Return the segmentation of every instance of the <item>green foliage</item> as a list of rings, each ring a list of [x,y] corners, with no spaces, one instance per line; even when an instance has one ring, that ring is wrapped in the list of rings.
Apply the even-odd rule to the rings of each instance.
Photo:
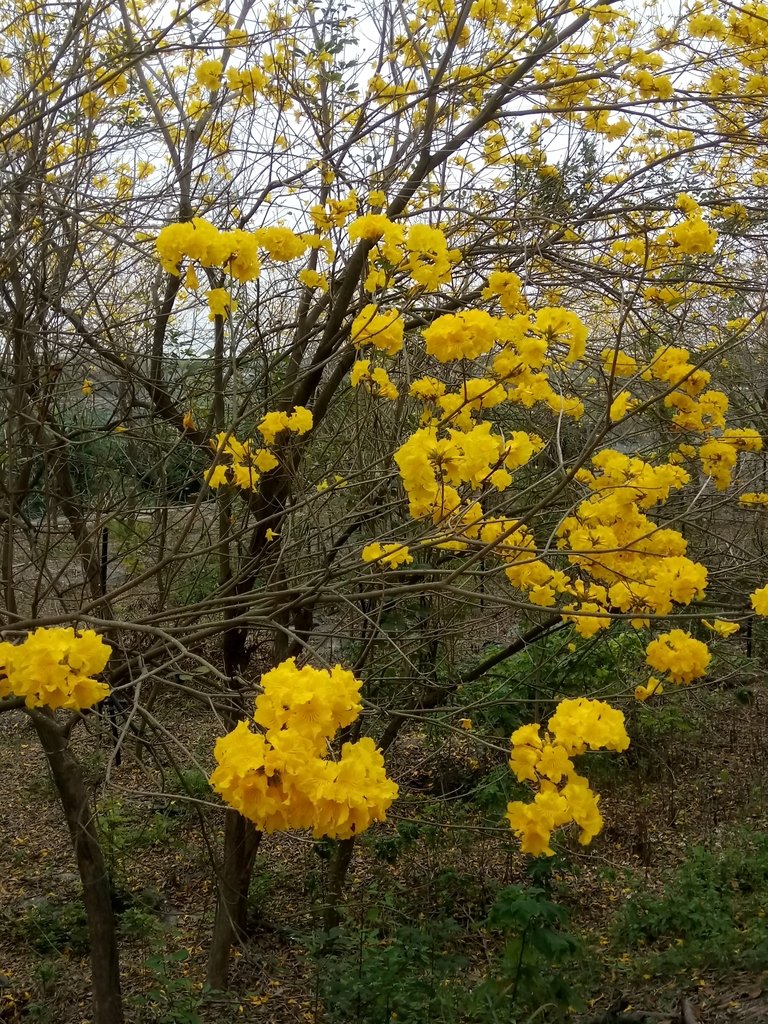
[[[418,840],[422,832],[422,827],[417,823],[402,821],[397,823],[394,834],[378,835],[374,832],[368,840],[376,857],[389,864],[394,864],[402,854],[413,847]]]
[[[80,900],[62,902],[52,899],[40,899],[23,912],[15,922],[14,930],[18,937],[30,944],[37,951],[45,954],[58,953],[68,950],[79,954],[86,953],[89,948],[88,928],[84,908]]]
[[[100,808],[98,824],[103,849],[109,862],[113,865],[120,857],[126,857],[137,851],[161,844],[166,846],[176,841],[173,832],[175,823],[170,815],[135,807],[130,807],[118,799],[107,800]]]
[[[342,933],[338,938],[333,958],[326,958],[320,966],[320,987],[329,1020],[336,1024],[353,1021],[362,1024],[375,1024],[396,1020],[401,1024],[421,1024],[425,1021],[458,1021],[458,1003],[461,997],[461,988],[457,982],[458,972],[466,962],[446,948],[448,940],[456,935],[456,925],[445,921],[415,927],[410,925],[398,927],[388,934],[379,927],[382,920],[380,910],[370,909],[359,933]]]
[[[170,784],[171,788],[179,794],[181,798],[171,799],[161,812],[168,819],[180,818],[185,819],[194,819],[199,811],[198,801],[203,802],[210,802],[215,800],[215,796],[211,788],[207,775],[198,767],[176,770]]]
[[[120,916],[119,923],[119,929],[122,934],[130,938],[145,940],[151,940],[160,934],[162,930],[162,924],[152,910],[138,904],[127,907]]]
[[[698,732],[701,726],[700,704],[704,698],[698,694],[698,710],[689,706],[692,702],[685,700],[686,694],[676,694],[676,700],[662,700],[654,704],[639,704],[632,708],[632,735],[634,743],[646,745],[652,748],[667,739],[679,740],[682,736],[690,736]]]
[[[646,636],[642,631],[616,626],[609,631],[589,640],[581,640],[573,629],[559,630],[542,638],[488,671],[477,681],[460,688],[456,696],[456,704],[468,709],[477,730],[508,735],[521,724],[534,720],[545,720],[554,709],[553,701],[569,696],[576,696],[599,689],[605,695],[631,692],[636,682],[648,676],[643,664]],[[493,656],[495,648],[485,650],[485,657]]]
[[[207,776],[200,768],[192,767],[194,768],[184,769],[178,772],[178,780],[181,791],[191,798],[201,800],[207,800],[212,799],[212,790]]]
[[[577,1000],[561,968],[574,959],[580,948],[577,939],[566,930],[568,919],[566,910],[549,900],[542,888],[510,886],[500,892],[488,915],[487,924],[490,929],[501,932],[506,942],[492,972],[471,992],[468,1009],[472,1015],[467,1018],[481,1022],[501,1019],[509,1014],[526,1016],[547,1006],[548,1016],[562,1017]]]
[[[144,967],[148,977],[148,984],[146,990],[126,1000],[130,1019],[139,1024],[201,1024],[200,1010],[202,1002],[202,993],[187,976],[178,973],[181,965],[190,957],[186,949],[169,952],[155,952],[145,960]]]
[[[171,597],[174,604],[183,606],[203,601],[211,596],[218,584],[218,577],[216,565],[208,558],[197,558],[193,556],[184,560],[178,572],[174,575],[171,590]]]
[[[618,946],[644,950],[662,967],[719,965],[727,958],[745,967],[762,967],[768,956],[768,920],[765,909],[768,904],[768,834],[744,831],[729,844],[718,851],[695,847],[667,881],[661,893],[637,890],[618,913],[614,926],[614,940]]]
[[[477,784],[472,797],[473,801],[488,817],[496,822],[502,817],[509,802],[516,799],[523,799],[529,796],[529,790],[517,781],[506,763],[496,766]]]
[[[564,970],[580,950],[577,941],[566,929],[566,911],[548,900],[543,889],[511,886],[498,893],[488,912],[469,917],[470,933],[456,923],[469,900],[475,912],[483,901],[479,893],[466,893],[467,877],[447,870],[435,880],[434,916],[415,925],[398,923],[398,914],[389,912],[386,900],[368,910],[359,929],[343,928],[335,938],[334,955],[322,959],[319,971],[320,988],[329,1020],[336,1024],[397,1021],[418,1024],[428,1020],[445,1024],[495,1024],[499,1021],[523,1022],[536,1012],[544,1019],[558,1018],[577,1002],[565,979]],[[478,978],[465,954],[478,939],[487,951],[495,934],[503,942],[500,953],[491,960],[487,976]],[[390,900],[393,910],[398,900]]]

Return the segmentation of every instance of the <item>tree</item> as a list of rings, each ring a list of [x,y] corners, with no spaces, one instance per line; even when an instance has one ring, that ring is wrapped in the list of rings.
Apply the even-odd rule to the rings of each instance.
[[[4,335],[3,596],[6,625],[19,638],[42,623],[86,625],[109,638],[112,699],[143,738],[158,724],[140,689],[145,677],[215,708],[227,734],[248,714],[259,675],[293,658],[322,666],[340,659],[365,681],[366,718],[343,726],[340,743],[371,734],[386,751],[406,726],[460,698],[460,684],[567,621],[582,638],[603,636],[622,620],[646,631],[650,677],[638,699],[705,677],[711,655],[692,626],[705,616],[722,641],[748,610],[725,574],[733,524],[751,523],[764,505],[762,363],[765,89],[759,8],[693,8],[680,18],[605,4],[506,5],[501,0],[407,5],[161,8],[152,4],[9,11],[2,64],[2,327]],[[547,711],[549,734],[528,722],[513,740],[512,768],[539,789],[533,804],[510,807],[510,822],[530,852],[548,852],[551,831],[574,819],[586,841],[599,830],[599,811],[571,758],[590,745],[622,749],[627,738],[614,711],[575,702]],[[223,987],[231,942],[244,935],[247,887],[258,842],[252,823],[230,810],[219,864],[220,894],[208,980]],[[503,608],[516,633],[502,653],[462,666],[454,641]],[[760,525],[742,543],[739,570],[750,591],[765,579]],[[354,840],[341,841],[332,873],[338,897]],[[174,673],[190,663],[209,672],[204,684],[182,687]],[[104,532],[118,533],[139,508],[146,517],[101,556]],[[702,523],[718,543],[702,543]]]

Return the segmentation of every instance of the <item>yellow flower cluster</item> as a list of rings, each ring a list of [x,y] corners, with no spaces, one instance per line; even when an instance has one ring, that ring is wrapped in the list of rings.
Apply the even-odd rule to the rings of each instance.
[[[489,275],[488,284],[481,294],[483,298],[489,299],[497,297],[505,313],[512,315],[525,312],[528,306],[526,299],[522,294],[522,283],[520,277],[513,272],[494,271]]]
[[[236,312],[238,303],[232,299],[228,290],[224,288],[216,288],[207,292],[207,300],[209,307],[209,320],[214,320],[216,316],[220,316],[226,320],[231,312]]]
[[[207,59],[198,64],[195,70],[196,80],[197,84],[207,89],[214,91],[218,89],[220,84],[223,68],[222,60],[214,59]]]
[[[366,214],[357,218],[350,224],[348,232],[351,241],[362,240],[376,243],[369,256],[371,268],[364,287],[371,293],[385,284],[390,272],[400,269],[408,273],[413,282],[428,290],[436,290],[441,284],[450,283],[452,267],[460,258],[460,251],[449,249],[444,233],[439,229],[423,224],[414,224],[406,231],[403,226],[391,221],[383,214]]]
[[[258,93],[263,93],[267,85],[267,79],[262,70],[255,66],[238,69],[232,68],[227,68],[227,85],[232,92],[237,93],[249,104],[253,104]]]
[[[308,433],[313,427],[313,416],[311,410],[301,406],[296,406],[290,414],[283,411],[271,411],[266,413],[256,428],[262,435],[266,444],[273,444],[277,434],[286,430],[301,435]]]
[[[578,419],[583,413],[584,406],[578,398],[563,395],[551,385],[546,368],[558,361],[561,350],[566,364],[584,357],[588,330],[576,314],[561,307],[545,307],[535,312],[497,319],[496,326],[501,351],[493,359],[493,373],[507,388],[508,399],[529,409],[540,403],[545,404],[554,412]]]
[[[430,292],[436,289],[442,284],[450,283],[452,267],[460,258],[460,253],[456,250],[449,250],[445,236],[441,230],[424,224],[414,224],[409,228],[405,241],[405,248],[407,253],[406,266],[412,280]]]
[[[435,522],[460,509],[462,503],[457,488],[464,483],[475,489],[486,483],[494,484],[494,473],[501,471],[505,474],[496,480],[504,487],[509,483],[507,470],[518,468],[526,463],[541,446],[540,438],[515,431],[512,439],[505,443],[499,434],[493,433],[493,425],[486,420],[466,430],[448,429],[442,437],[437,426],[430,426],[416,430],[394,454],[409,501],[410,512],[413,518],[435,517]],[[466,525],[483,515],[478,503],[474,503],[475,509]]]
[[[578,506],[574,515],[566,517],[558,528],[558,547],[567,552],[569,561],[601,585],[590,587],[589,600],[606,610],[612,608],[637,615],[633,623],[640,626],[648,613],[664,615],[671,612],[674,604],[686,605],[706,594],[707,568],[686,557],[687,542],[677,531],[657,526],[643,511],[665,502],[672,491],[682,488],[689,480],[689,475],[680,467],[665,463],[655,466],[611,449],[605,449],[592,458],[596,474],[583,469],[576,478],[595,492]]]
[[[297,274],[298,281],[311,289],[318,288],[325,293],[328,289],[328,280],[326,276],[308,268],[301,271]]]
[[[325,206],[319,204],[310,208],[310,215],[318,232],[326,233],[332,228],[340,228],[344,226],[349,215],[357,211],[357,194],[353,189],[345,199],[329,199]]]
[[[752,607],[756,614],[763,616],[768,616],[768,583],[764,586],[754,591],[750,596]]]
[[[638,365],[633,356],[619,350],[607,348],[602,351],[601,355],[603,370],[608,376],[627,377],[634,376],[638,370]]]
[[[222,432],[209,444],[228,461],[220,461],[205,473],[205,479],[209,487],[214,488],[224,485],[232,484],[244,490],[255,490],[261,475],[275,468],[278,464],[278,460],[273,453],[264,448],[256,448],[251,440],[240,443],[233,435]]]
[[[350,380],[353,387],[365,386],[374,396],[393,401],[399,397],[399,392],[384,368],[379,367],[371,369],[370,360],[357,360],[353,365],[350,375]]]
[[[361,555],[363,561],[368,562],[379,561],[394,569],[403,564],[413,564],[413,558],[410,554],[408,546],[394,543],[390,544],[382,544],[375,542],[365,546],[362,550]]]
[[[448,393],[445,387],[439,396],[431,397],[429,383],[423,389],[420,381],[414,381],[411,388],[411,393],[418,396],[422,392],[422,401],[430,401],[440,409],[440,421],[445,425],[450,425],[464,431],[471,430],[474,425],[474,417],[483,411],[498,406],[506,400],[506,389],[494,380],[483,378],[470,378],[462,384],[460,391]],[[435,422],[434,416],[427,413],[422,418],[422,423],[426,425]]]
[[[692,217],[673,228],[670,233],[674,242],[681,252],[687,255],[712,254],[718,237],[717,231],[709,226],[699,217]]]
[[[511,827],[521,841],[522,850],[535,856],[554,854],[549,843],[553,829],[576,822],[580,829],[579,841],[586,846],[602,828],[602,818],[598,809],[599,796],[590,789],[588,781],[577,773],[571,758],[592,749],[626,750],[629,745],[623,714],[603,702],[584,698],[561,700],[542,737],[539,723],[522,726],[512,734],[510,766],[519,781],[530,781],[539,788],[532,803],[513,801],[508,806],[506,815]]]
[[[740,624],[735,622],[715,618],[711,623],[706,620],[702,620],[702,624],[711,631],[722,637],[728,637],[737,633],[740,629]]]
[[[261,677],[262,693],[256,698],[254,720],[265,732],[255,734],[245,721],[217,741],[214,752],[217,763],[210,782],[223,799],[264,831],[312,828],[316,837],[348,838],[367,829],[372,822],[384,820],[388,809],[397,796],[399,787],[386,776],[382,754],[369,737],[343,745],[338,761],[327,758],[329,743],[339,729],[349,726],[361,712],[360,681],[338,665],[329,671],[297,666],[294,659],[288,659]]]
[[[473,359],[490,351],[497,339],[497,321],[487,312],[480,310],[468,310],[453,314],[447,314],[439,317],[423,331],[426,352],[441,362],[446,362],[464,358]]]
[[[299,236],[290,229],[283,226],[270,226],[258,229],[253,233],[259,246],[267,251],[268,255],[277,262],[288,262],[301,256],[312,244],[312,239]]]
[[[409,390],[409,394],[414,397],[425,403],[436,404],[441,397],[446,394],[447,388],[443,382],[434,377],[427,377],[415,379],[411,384]]]
[[[641,684],[635,687],[634,696],[639,702],[643,703],[653,696],[661,695],[664,691],[663,685],[658,678],[651,676],[648,680],[647,684]]]
[[[690,353],[684,348],[673,346],[662,346],[657,349],[648,368],[643,374],[644,380],[655,380],[674,390],[664,398],[664,406],[673,410],[672,423],[680,429],[692,432],[706,433],[725,427],[725,414],[728,408],[728,397],[717,390],[705,390],[711,379],[709,371],[695,366],[690,360]]]
[[[688,684],[705,675],[711,656],[706,644],[698,640],[682,629],[674,629],[650,642],[646,649],[646,662],[655,670],[667,673],[670,681],[677,684]]]
[[[260,447],[251,439],[241,442],[231,433],[221,432],[209,443],[217,454],[216,464],[204,474],[208,486],[213,488],[232,484],[244,490],[256,490],[261,475],[277,467],[278,459],[268,448]],[[312,411],[298,405],[291,414],[281,411],[267,412],[257,427],[267,445],[273,445],[278,434],[286,430],[302,435],[312,429],[313,421]],[[187,424],[185,416],[185,429]]]
[[[241,230],[221,231],[205,219],[197,217],[190,221],[168,225],[159,232],[156,241],[156,250],[162,266],[169,273],[179,277],[181,261],[185,258],[195,261],[203,267],[223,267],[236,281],[245,282],[258,279],[261,268],[259,250],[265,250],[272,259],[281,262],[293,260],[302,255],[311,244],[311,239],[296,235],[291,229],[280,226],[264,227],[252,232]]]
[[[103,671],[111,654],[111,648],[92,630],[75,631],[72,627],[39,627],[20,644],[0,643],[0,697],[16,696],[24,698],[27,707],[65,708],[74,710],[88,708],[102,701],[109,693],[109,685],[92,678]]]
[[[750,428],[732,428],[724,431],[721,436],[710,440],[701,445],[699,453],[703,471],[714,480],[717,490],[726,490],[731,484],[739,453],[746,452],[756,452],[762,450],[762,440],[757,432]]]
[[[404,321],[402,317],[396,310],[380,311],[375,304],[366,304],[354,320],[351,329],[351,339],[354,346],[358,349],[365,345],[370,344],[391,356],[395,356],[403,348]]]

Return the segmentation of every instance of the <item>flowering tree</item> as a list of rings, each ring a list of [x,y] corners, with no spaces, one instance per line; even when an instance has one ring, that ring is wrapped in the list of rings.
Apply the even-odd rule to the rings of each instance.
[[[383,815],[396,794],[380,759],[400,733],[504,658],[565,623],[581,641],[605,636],[619,620],[647,633],[648,680],[625,700],[647,700],[706,678],[711,656],[697,622],[723,645],[749,613],[766,613],[765,589],[754,592],[751,609],[731,585],[734,555],[725,527],[741,529],[738,571],[750,591],[768,575],[759,561],[765,493],[761,338],[764,307],[765,22],[758,8],[693,4],[684,15],[599,4],[429,1],[371,7],[122,4],[95,9],[10,7],[0,64],[2,199],[3,462],[2,585],[5,627],[20,639],[41,624],[86,626],[109,637],[112,705],[124,709],[119,739],[154,728],[153,699],[188,663],[205,670],[205,682],[182,690],[220,717],[214,785],[228,802],[209,981],[224,986],[230,945],[243,931],[247,887],[261,829],[306,828],[340,839],[333,874],[339,892],[356,833]],[[528,722],[512,735],[511,769],[535,794],[508,807],[509,823],[528,853],[550,854],[552,833],[575,822],[585,843],[602,827],[597,798],[571,759],[590,749],[624,750],[629,742],[621,712],[592,694],[562,701],[542,725]],[[473,629],[479,597],[508,616],[515,634],[504,649],[467,667],[453,645]],[[17,708],[43,681],[34,672],[8,687],[7,707]],[[395,607],[414,623],[394,632],[384,622]],[[90,698],[41,703],[76,710],[95,703]],[[701,521],[726,545],[698,538]]]

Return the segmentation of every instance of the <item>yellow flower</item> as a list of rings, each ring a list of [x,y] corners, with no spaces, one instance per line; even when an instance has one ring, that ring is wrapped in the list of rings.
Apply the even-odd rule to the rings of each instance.
[[[213,489],[231,484],[245,490],[256,490],[261,475],[277,467],[279,461],[274,454],[266,449],[256,447],[251,439],[241,443],[231,434],[220,432],[215,439],[210,442],[211,447],[220,455],[232,462],[219,461],[204,474],[207,485]]]
[[[184,415],[182,421],[183,429],[187,431],[192,431],[196,429],[195,421],[194,420],[191,411],[186,411]]]
[[[300,237],[289,228],[281,226],[263,227],[253,233],[259,245],[264,248],[272,259],[278,262],[287,262],[297,258],[305,252],[310,244],[309,239]]]
[[[392,356],[396,355],[403,348],[404,322],[400,314],[395,310],[380,311],[375,304],[366,304],[354,320],[351,329],[351,338],[353,345],[357,348],[370,344]]]
[[[207,292],[207,300],[209,308],[209,320],[214,320],[218,315],[226,320],[231,312],[235,312],[238,307],[237,302],[231,298],[229,291],[224,288],[216,288]]]
[[[411,564],[413,560],[407,545],[393,543],[383,545],[375,541],[362,549],[361,556],[364,562],[380,561],[394,570],[403,564]]]
[[[494,271],[490,274],[487,287],[482,291],[482,298],[489,298],[498,297],[501,305],[505,312],[510,315],[525,312],[528,307],[528,303],[522,294],[522,282],[519,276],[513,272]]]
[[[339,759],[326,760],[330,742],[338,730],[352,725],[361,710],[360,681],[337,665],[330,672],[306,666],[299,668],[291,658],[262,676],[260,694],[256,699],[254,720],[265,732],[253,733],[245,720],[231,732],[217,741],[214,752],[217,766],[211,777],[211,784],[224,800],[264,831],[312,828],[315,835],[343,839],[360,833],[375,821],[384,820],[389,807],[398,794],[398,787],[386,775],[383,758],[370,736],[342,746]]]
[[[762,616],[768,616],[768,584],[763,587],[754,591],[750,596],[752,607],[756,614]]]
[[[624,390],[614,399],[610,407],[609,414],[611,422],[617,422],[623,419],[634,406],[636,403],[629,391]]]
[[[491,315],[481,310],[469,310],[454,314],[448,314],[438,317],[423,333],[427,353],[442,362],[465,358],[473,359],[490,351],[497,339],[498,335],[496,322]]]
[[[223,65],[221,61],[217,59],[209,59],[201,62],[196,68],[196,83],[214,92],[219,88],[223,71]]]
[[[679,250],[686,255],[709,254],[713,252],[718,236],[717,231],[711,228],[698,216],[693,216],[670,230],[670,236]]]
[[[740,630],[740,624],[735,622],[731,622],[716,618],[712,623],[703,619],[703,625],[720,636],[725,637],[731,636]]]
[[[755,507],[764,506],[768,506],[768,493],[764,492],[747,492],[740,495],[739,500],[742,504]]]
[[[394,401],[399,397],[399,393],[385,369],[379,367],[370,370],[370,360],[357,360],[353,365],[350,375],[350,380],[353,387],[364,386],[375,396]]]
[[[226,33],[225,40],[227,47],[232,48],[245,47],[248,43],[248,33],[243,29],[232,29]]]
[[[705,674],[711,658],[707,645],[680,629],[674,629],[669,632],[661,635],[646,646],[646,661],[651,667],[668,674],[670,680],[675,683],[688,684]]]
[[[84,379],[81,390],[83,395],[87,396],[91,395],[93,391],[93,387],[92,382],[88,379]]]
[[[652,696],[659,695],[664,692],[664,686],[657,677],[650,676],[646,685],[639,685],[635,688],[634,695],[639,702],[644,702]]]
[[[286,430],[299,434],[304,434],[310,431],[313,425],[313,419],[312,412],[305,407],[297,406],[291,414],[281,411],[274,411],[266,413],[257,427],[267,444],[273,444],[277,434]]]
[[[104,699],[109,694],[109,686],[92,678],[103,671],[111,654],[111,648],[92,630],[76,631],[70,627],[40,627],[20,644],[0,643],[0,698],[11,695],[23,697],[28,708],[39,707],[77,709],[89,708]]]
[[[317,288],[325,292],[328,290],[328,282],[326,277],[311,269],[304,269],[297,274],[297,279],[307,287],[313,289]]]

